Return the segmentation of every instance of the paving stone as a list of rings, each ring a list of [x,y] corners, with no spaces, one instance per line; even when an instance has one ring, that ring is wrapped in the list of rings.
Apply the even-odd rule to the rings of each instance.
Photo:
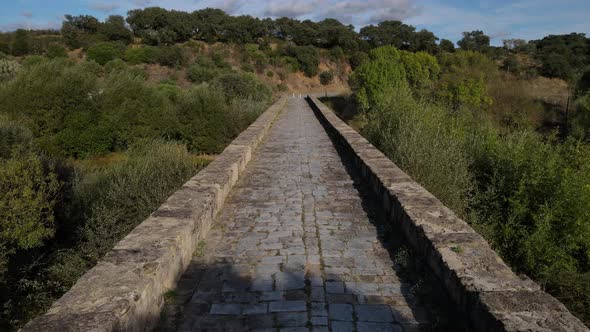
[[[277,301],[273,302],[270,302],[269,311],[272,312],[284,312],[301,311],[305,311],[306,309],[306,305],[305,301]]]
[[[312,301],[317,302],[324,302],[325,300],[325,291],[323,287],[312,287],[311,290],[310,297]]]
[[[353,321],[353,306],[349,304],[331,304],[328,306],[329,318],[330,320],[347,321]]]
[[[305,327],[288,327],[286,328],[282,328],[278,331],[285,332],[309,332],[309,328]]]
[[[273,314],[257,314],[255,315],[250,315],[246,316],[246,325],[252,328],[273,328],[274,324],[274,318]]]
[[[322,277],[311,277],[309,278],[310,282],[310,285],[313,287],[317,286],[322,287],[324,285]]]
[[[252,281],[251,290],[254,291],[259,291],[268,292],[273,290],[273,286],[274,282],[273,280],[267,277],[265,278],[257,278]]]
[[[264,314],[268,312],[268,304],[266,303],[259,303],[255,304],[252,304],[244,305],[242,311],[242,315],[247,315]]]
[[[308,321],[308,317],[306,312],[287,312],[283,313],[279,313],[276,315],[276,319],[278,326],[285,327],[305,326]]]
[[[329,281],[327,282],[326,283],[326,291],[327,293],[336,294],[344,294],[344,283],[342,282],[335,282]]]
[[[389,306],[385,305],[362,304],[360,305],[356,305],[355,308],[356,315],[359,321],[378,322],[393,322],[394,319]]]
[[[357,325],[357,331],[360,332],[401,332],[403,331],[400,325],[384,323],[364,322],[358,322]]]
[[[328,323],[328,318],[326,317],[312,317],[311,322],[312,326],[317,326],[326,325],[327,327]]]
[[[345,332],[353,332],[354,330],[354,325],[352,322],[336,321],[332,321],[331,323],[332,331]]]
[[[280,272],[275,275],[275,282],[276,290],[290,290],[303,289],[305,286],[305,282],[304,275],[302,271],[296,272]]]
[[[240,315],[241,313],[241,305],[237,304],[228,304],[225,303],[221,304],[213,304],[211,307],[210,313],[213,315]]]
[[[312,316],[320,316],[324,317],[329,315],[328,314],[325,303],[313,302],[311,306],[312,310]]]
[[[261,293],[260,298],[261,301],[273,301],[284,300],[284,292],[282,291],[275,291],[273,292],[265,292]]]

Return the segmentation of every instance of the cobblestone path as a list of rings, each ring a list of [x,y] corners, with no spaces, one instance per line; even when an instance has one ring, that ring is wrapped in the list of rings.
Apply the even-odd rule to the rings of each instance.
[[[383,239],[381,227],[375,225],[363,199],[362,189],[358,189],[325,131],[303,99],[290,99],[228,199],[206,240],[197,246],[193,261],[174,291],[167,294],[167,303],[159,330],[202,331],[241,331],[245,330],[292,331],[416,331],[433,329],[436,317],[430,308],[434,305],[415,296],[415,280],[410,282],[398,276],[392,260],[395,250]]]

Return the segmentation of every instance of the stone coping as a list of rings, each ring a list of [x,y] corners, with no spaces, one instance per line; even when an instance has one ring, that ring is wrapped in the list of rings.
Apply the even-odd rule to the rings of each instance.
[[[144,221],[135,228],[110,251],[98,264],[83,275],[72,288],[51,306],[47,313],[34,319],[23,327],[22,331],[143,331],[152,329],[158,322],[164,301],[164,294],[175,286],[177,281],[188,266],[198,242],[205,237],[215,216],[222,206],[229,192],[250,160],[254,151],[268,132],[277,116],[285,105],[287,98],[283,96],[243,132],[211,163],[188,181],[163,204]]]
[[[570,313],[562,303],[540,289],[538,285],[528,279],[522,279],[515,274],[492,249],[488,243],[465,222],[459,218],[436,198],[404,172],[314,96],[308,96],[308,102],[335,143],[343,147],[345,152],[351,155],[364,180],[369,182],[391,220],[399,225],[414,250],[425,259],[431,270],[443,284],[449,295],[474,328],[479,331],[590,331],[584,324]]]

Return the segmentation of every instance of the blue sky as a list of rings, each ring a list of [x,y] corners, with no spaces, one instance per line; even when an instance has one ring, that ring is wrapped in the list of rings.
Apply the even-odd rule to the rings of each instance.
[[[155,6],[190,11],[207,7],[221,8],[233,15],[246,14],[261,17],[273,17],[288,16],[293,18],[318,20],[328,17],[336,18],[345,23],[359,27],[388,19],[397,19],[420,28],[425,28],[432,31],[439,37],[455,41],[461,38],[461,32],[480,29],[492,37],[492,44],[501,45],[502,39],[512,38],[537,39],[549,34],[560,34],[572,32],[581,32],[590,35],[590,0],[437,0],[309,0],[287,1],[249,0],[52,0],[0,0],[0,30],[4,31],[19,28],[59,28],[64,14],[90,14],[102,19],[111,14],[124,14],[130,9],[151,6]]]

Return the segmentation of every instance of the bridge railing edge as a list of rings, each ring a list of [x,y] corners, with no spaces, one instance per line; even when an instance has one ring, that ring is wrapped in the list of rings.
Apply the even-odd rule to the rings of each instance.
[[[432,272],[437,276],[460,311],[467,315],[473,327],[479,331],[590,331],[581,321],[570,313],[564,305],[550,295],[544,292],[532,280],[518,277],[492,249],[488,243],[464,221],[459,218],[433,195],[415,181],[357,132],[349,126],[314,96],[307,96],[308,103],[335,143],[341,145],[353,158],[358,170],[381,200],[381,205],[388,214],[390,221],[398,224],[415,251],[425,258]]]
[[[188,181],[145,220],[136,227],[124,238],[94,267],[86,272],[66,294],[52,304],[47,313],[35,318],[23,327],[22,331],[143,331],[151,329],[158,323],[164,300],[164,294],[175,286],[176,282],[185,271],[198,244],[206,235],[216,214],[222,208],[224,201],[250,160],[252,155],[272,126],[273,122],[285,105],[287,98],[282,96],[233,141],[226,148],[217,158]]]

